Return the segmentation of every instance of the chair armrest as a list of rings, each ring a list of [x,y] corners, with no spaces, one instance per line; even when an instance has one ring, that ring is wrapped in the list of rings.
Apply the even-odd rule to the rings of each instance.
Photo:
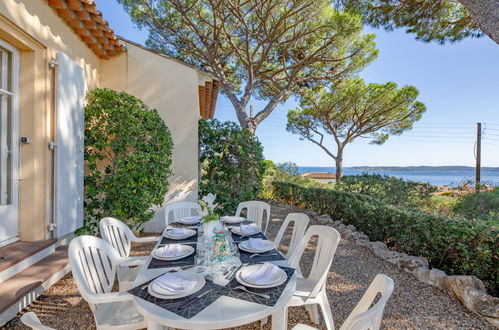
[[[157,241],[162,237],[160,236],[154,236],[152,237],[135,237],[134,242],[153,242]]]
[[[141,265],[147,260],[148,256],[139,256],[135,257],[132,257],[122,258],[120,262],[119,263],[120,266],[124,266],[128,267],[137,266]]]
[[[92,304],[96,304],[109,303],[121,301],[127,301],[132,300],[133,296],[127,292],[113,292],[109,293],[97,294],[93,293],[89,294],[84,294],[82,293],[83,298],[89,303]]]

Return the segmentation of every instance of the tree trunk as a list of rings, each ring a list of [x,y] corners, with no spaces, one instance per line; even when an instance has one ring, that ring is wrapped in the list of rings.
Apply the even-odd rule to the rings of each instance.
[[[336,181],[338,182],[343,175],[342,161],[343,161],[342,155],[338,155],[335,160],[336,170]]]
[[[458,0],[468,11],[472,19],[475,21],[482,31],[498,44],[499,44],[499,0]]]

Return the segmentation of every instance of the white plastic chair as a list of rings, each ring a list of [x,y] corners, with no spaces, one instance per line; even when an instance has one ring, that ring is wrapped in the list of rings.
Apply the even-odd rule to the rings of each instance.
[[[267,228],[270,221],[270,204],[260,201],[247,201],[239,203],[235,216],[241,216],[242,211],[246,209],[246,219],[254,222],[262,229],[263,233],[266,233]],[[263,227],[264,212],[266,213],[265,217],[266,221],[265,227]]]
[[[42,324],[37,315],[33,312],[28,312],[24,314],[23,314],[20,320],[26,325],[30,327],[35,330],[56,330],[53,328],[49,327]]]
[[[332,263],[333,258],[340,240],[340,235],[334,228],[327,226],[314,225],[309,227],[295,252],[290,257],[288,261],[292,268],[298,268],[300,260],[304,251],[312,237],[317,236],[317,244],[311,270],[307,278],[305,278],[299,275],[297,281],[296,291],[294,295],[288,303],[286,307],[295,306],[306,306],[312,320],[317,324],[319,323],[319,317],[316,305],[320,306],[328,329],[333,329],[334,325],[332,313],[329,304],[326,292],[326,285],[328,273]]]
[[[194,202],[176,202],[167,205],[165,209],[165,223],[167,228],[169,224],[182,218],[197,215],[202,215],[202,208],[198,203]]]
[[[151,242],[158,241],[161,237],[137,237],[127,225],[118,219],[107,217],[101,220],[99,224],[100,231],[102,238],[112,245],[114,249],[118,252],[121,257],[128,257],[130,253],[131,247],[131,242]]]
[[[137,259],[131,258],[122,258],[118,253],[110,244],[103,240],[92,236],[81,236],[72,240],[69,246],[69,259],[73,277],[82,296],[87,302],[94,315],[97,329],[138,329],[146,327],[146,323],[143,317],[136,309],[132,301],[132,295],[126,292],[111,292],[116,275],[117,265],[133,266],[137,264]]]
[[[350,314],[341,327],[340,330],[364,330],[368,329],[373,330],[379,330],[381,321],[385,306],[393,291],[394,287],[394,283],[391,278],[383,274],[378,274],[372,282],[367,290],[357,305]],[[292,330],[309,330],[316,329],[307,325],[301,324],[297,324]],[[370,307],[378,293],[382,294],[374,306]]]
[[[295,251],[304,235],[310,220],[306,214],[302,213],[289,213],[286,217],[279,230],[274,241],[274,242],[278,248],[284,235],[287,228],[292,224],[293,228],[289,245],[287,252],[285,256],[287,260]]]
[[[102,238],[112,246],[118,253],[123,258],[129,257],[132,242],[157,242],[161,237],[136,237],[135,235],[127,225],[119,220],[110,217],[106,217],[101,220],[99,224],[100,231]],[[137,275],[140,270],[140,267],[129,268],[131,267],[120,266],[117,273],[120,285],[120,290],[124,291],[131,286]],[[138,256],[134,259],[143,263],[148,259],[148,256]]]

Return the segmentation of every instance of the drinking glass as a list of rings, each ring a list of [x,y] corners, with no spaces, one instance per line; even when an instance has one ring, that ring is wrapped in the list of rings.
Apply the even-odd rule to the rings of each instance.
[[[201,273],[205,271],[206,269],[206,255],[205,251],[202,247],[198,247],[195,257],[194,256],[195,260],[196,270],[194,270],[198,273]]]
[[[236,243],[235,243],[231,240],[230,239],[229,249],[230,253],[229,257],[231,266],[232,265],[237,265],[238,263],[238,259],[240,258],[240,254],[239,249]]]

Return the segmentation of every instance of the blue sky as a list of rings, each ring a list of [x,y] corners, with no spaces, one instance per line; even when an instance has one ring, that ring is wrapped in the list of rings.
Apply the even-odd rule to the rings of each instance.
[[[381,30],[365,29],[376,34],[376,42],[380,56],[360,74],[366,81],[381,83],[394,80],[399,86],[412,85],[420,90],[419,100],[426,105],[427,111],[413,129],[399,137],[391,137],[384,145],[370,145],[367,139],[359,139],[345,148],[344,166],[375,165],[381,166],[436,165],[461,165],[474,166],[474,144],[476,137],[476,122],[485,123],[482,156],[482,166],[499,166],[499,46],[486,36],[480,39],[467,39],[457,43],[441,45],[416,41],[413,36],[402,31],[388,32]],[[291,100],[278,108],[258,127],[256,134],[264,146],[265,157],[276,162],[292,161],[302,166],[333,166],[334,162],[321,149],[307,141],[300,141],[298,137],[285,131],[287,110],[296,107],[296,102]],[[97,6],[116,33],[130,40],[144,44],[148,33],[134,28],[128,15],[115,0],[96,0]],[[216,119],[237,121],[232,105],[224,96],[219,96],[216,114]],[[254,102],[256,111],[262,103]]]

